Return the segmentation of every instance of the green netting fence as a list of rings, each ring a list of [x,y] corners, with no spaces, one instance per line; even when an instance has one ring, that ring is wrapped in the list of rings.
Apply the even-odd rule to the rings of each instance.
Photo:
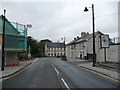
[[[5,22],[5,50],[8,51],[26,51],[27,49],[27,29],[25,25],[20,24],[13,22],[9,22],[7,19]],[[2,38],[3,26],[3,19],[0,18],[0,38]]]

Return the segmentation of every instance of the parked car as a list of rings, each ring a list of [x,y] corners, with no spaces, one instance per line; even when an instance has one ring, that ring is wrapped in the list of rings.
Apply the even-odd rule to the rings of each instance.
[[[60,58],[62,56],[57,55],[57,58]]]
[[[61,60],[67,61],[67,60],[66,56],[61,56]]]

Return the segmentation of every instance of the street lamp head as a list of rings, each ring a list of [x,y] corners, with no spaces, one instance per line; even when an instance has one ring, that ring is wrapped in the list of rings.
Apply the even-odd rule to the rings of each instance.
[[[6,10],[5,8],[4,11],[4,15],[5,17]]]
[[[86,6],[84,12],[85,12],[89,11],[87,7]]]
[[[4,9],[4,12],[6,12],[6,9]]]

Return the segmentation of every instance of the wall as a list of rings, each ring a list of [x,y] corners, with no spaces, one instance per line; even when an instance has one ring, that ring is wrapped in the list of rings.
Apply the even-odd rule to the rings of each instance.
[[[120,57],[119,59],[120,55],[119,57],[120,52],[119,48],[120,50],[120,45],[111,45],[110,47],[106,49],[106,61],[109,62],[120,62]],[[104,49],[100,49],[97,54],[97,62],[105,62],[105,60]]]
[[[5,65],[7,65],[18,64],[17,52],[8,52],[4,55],[6,56],[5,59],[6,60]]]

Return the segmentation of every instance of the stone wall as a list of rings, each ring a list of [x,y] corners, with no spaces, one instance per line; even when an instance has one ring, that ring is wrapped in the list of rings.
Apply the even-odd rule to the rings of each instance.
[[[108,48],[106,48],[106,61],[109,62],[120,62],[120,57],[119,59],[120,55],[120,45],[112,45]],[[104,48],[102,49],[100,49],[97,54],[97,60],[95,61],[100,62],[105,62],[105,55]]]

